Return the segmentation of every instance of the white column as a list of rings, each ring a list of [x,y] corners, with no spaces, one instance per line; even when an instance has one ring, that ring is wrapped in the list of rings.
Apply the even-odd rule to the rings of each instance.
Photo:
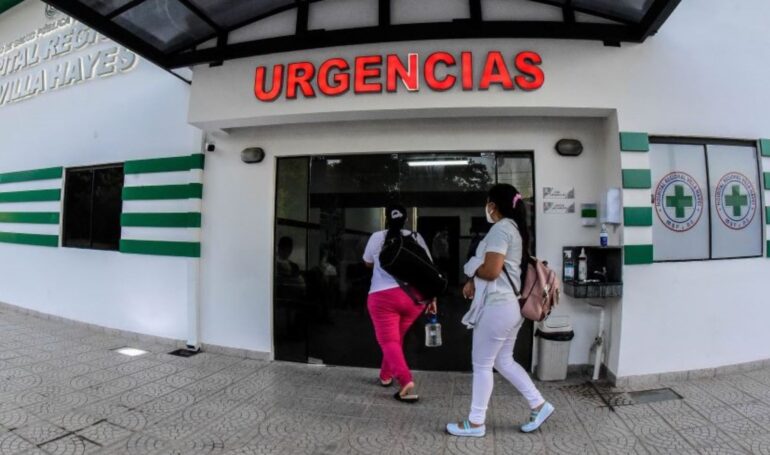
[[[188,349],[197,350],[201,348],[200,331],[200,302],[201,258],[189,258],[187,266],[187,281],[188,285],[187,294],[187,316],[188,320],[187,341],[187,345]],[[196,213],[202,213],[202,199],[194,198],[189,199],[188,207],[190,212]],[[203,183],[203,170],[199,169],[192,169],[190,172],[190,183]],[[201,228],[189,228],[193,229],[194,233],[192,241],[201,243]]]

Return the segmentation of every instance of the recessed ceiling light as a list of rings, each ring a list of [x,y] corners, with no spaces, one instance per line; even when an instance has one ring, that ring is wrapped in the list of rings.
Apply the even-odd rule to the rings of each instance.
[[[469,164],[469,160],[434,160],[432,161],[408,161],[408,165],[411,167],[420,167],[443,166],[465,166]]]
[[[142,350],[140,349],[128,347],[125,347],[117,349],[114,351],[120,354],[132,357],[147,354],[147,351]]]

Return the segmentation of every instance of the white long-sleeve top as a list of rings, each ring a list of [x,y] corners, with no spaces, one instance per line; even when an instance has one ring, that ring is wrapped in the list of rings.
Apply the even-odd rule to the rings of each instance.
[[[492,281],[487,281],[475,276],[477,270],[484,262],[484,257],[478,255],[471,258],[464,266],[464,271],[465,275],[474,280],[475,292],[469,311],[462,317],[462,322],[468,329],[473,329],[479,320],[486,298],[487,294],[496,291],[496,283]]]

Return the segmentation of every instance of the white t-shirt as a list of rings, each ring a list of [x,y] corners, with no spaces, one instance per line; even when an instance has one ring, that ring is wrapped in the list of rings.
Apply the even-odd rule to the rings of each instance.
[[[505,255],[505,269],[518,290],[521,291],[521,267],[520,269],[523,242],[515,222],[509,219],[502,219],[493,225],[489,232],[479,244],[476,255],[482,257],[488,252],[497,253]],[[512,288],[510,282],[503,271],[495,281],[496,289],[492,294],[510,294],[515,292]]]
[[[373,274],[369,294],[399,287],[399,285],[391,275],[381,268],[379,258],[380,253],[384,243],[387,231],[380,231],[372,234],[369,239],[364,252],[363,260],[368,263],[374,264]],[[417,232],[416,237],[417,242],[425,250],[429,257],[431,257],[427,246],[421,235]],[[410,235],[412,231],[402,230],[402,235]]]

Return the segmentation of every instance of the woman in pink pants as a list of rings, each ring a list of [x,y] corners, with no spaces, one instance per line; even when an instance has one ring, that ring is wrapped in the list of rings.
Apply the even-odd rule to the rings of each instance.
[[[397,281],[380,266],[379,255],[384,243],[387,238],[398,235],[408,235],[412,233],[404,229],[406,218],[406,208],[397,205],[386,208],[386,230],[373,233],[366,246],[363,258],[367,266],[374,269],[367,305],[375,330],[376,337],[382,351],[383,359],[380,374],[380,381],[383,386],[390,386],[395,378],[401,389],[393,397],[400,401],[413,403],[420,399],[415,392],[415,385],[403,352],[403,342],[405,334],[423,311],[436,313],[436,300],[425,306],[419,304],[403,290]],[[417,233],[417,242],[430,254],[423,238]],[[413,289],[409,292],[419,300],[419,293]]]

